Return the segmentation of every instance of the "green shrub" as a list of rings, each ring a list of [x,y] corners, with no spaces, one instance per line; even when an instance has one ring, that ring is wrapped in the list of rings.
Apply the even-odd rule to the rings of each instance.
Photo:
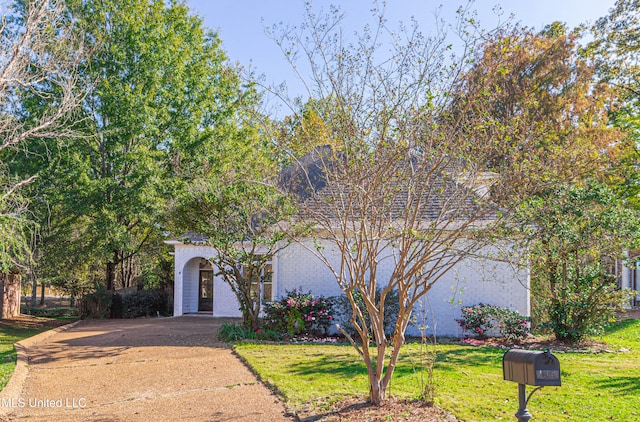
[[[122,318],[132,318],[148,316],[166,315],[167,295],[163,290],[143,290],[122,296]]]
[[[284,339],[284,336],[279,332],[269,329],[260,329],[253,331],[247,328],[242,324],[223,323],[218,332],[217,339],[227,342],[234,342],[246,340],[264,340],[279,341]]]
[[[548,295],[539,298],[538,305],[542,320],[539,328],[551,330],[557,340],[569,343],[578,343],[588,336],[602,334],[607,325],[616,319],[617,312],[623,309],[623,304],[628,303],[634,292],[629,290],[618,289],[616,284],[612,277],[603,276],[601,266],[597,265],[593,267],[585,267],[580,275],[576,275],[573,282],[556,288],[556,295]]]
[[[227,342],[231,342],[245,340],[249,339],[250,340],[256,338],[256,332],[255,332],[241,324],[223,323],[220,328],[218,332],[217,338],[223,341]]]
[[[77,308],[65,307],[61,307],[59,308],[31,308],[29,311],[31,315],[39,317],[48,318],[70,318],[79,316],[79,312]]]
[[[353,336],[357,335],[355,328],[350,321],[352,314],[352,307],[347,295],[341,295],[332,298],[335,310],[336,321],[349,335]],[[397,290],[392,290],[386,296],[384,306],[385,311],[383,324],[386,335],[392,335],[398,317],[399,309],[399,299]],[[370,319],[360,292],[356,290],[352,294],[365,319],[371,333]],[[380,302],[381,289],[377,288],[375,296],[376,302]]]
[[[333,306],[332,301],[322,296],[315,297],[309,292],[305,294],[295,289],[286,292],[286,296],[275,302],[266,304],[264,309],[265,315],[263,319],[264,327],[275,332],[291,336],[298,335],[326,335],[329,327],[333,321]]]
[[[462,318],[456,320],[463,330],[472,332],[478,338],[486,338],[489,329],[496,328],[503,337],[510,339],[524,338],[529,335],[529,331],[530,319],[521,315],[517,312],[512,310],[491,305],[478,304],[461,308]]]
[[[111,313],[111,318],[122,318],[123,310],[123,298],[122,294],[114,293],[112,298]]]
[[[516,311],[505,308],[495,307],[494,312],[494,316],[498,323],[498,330],[502,336],[508,339],[515,339],[526,338],[530,333],[530,318],[523,316]]]
[[[481,304],[477,305],[471,306],[461,308],[462,318],[456,320],[463,330],[472,332],[475,337],[482,338],[486,337],[486,332],[490,329],[494,327],[490,310],[492,307],[486,305]]]
[[[109,318],[111,315],[111,308],[113,297],[113,293],[106,290],[105,286],[100,284],[96,284],[92,293],[86,294],[83,298],[81,308],[81,318]]]

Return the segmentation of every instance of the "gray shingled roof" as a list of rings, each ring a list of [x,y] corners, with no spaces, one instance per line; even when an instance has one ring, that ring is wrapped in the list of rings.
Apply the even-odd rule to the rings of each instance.
[[[328,182],[327,169],[332,177],[340,176],[335,161],[341,159],[328,145],[316,149],[280,171],[278,182],[282,189],[294,195],[302,206],[298,217],[313,217],[321,216],[328,219],[338,219],[338,213],[343,214],[338,198],[349,194],[355,188],[339,180]],[[472,187],[468,187],[462,182],[453,178],[454,171],[449,172],[443,171],[425,182],[428,191],[422,200],[422,207],[418,211],[416,217],[423,222],[463,221],[470,216],[474,220],[492,220],[496,218],[497,208],[489,204],[479,205],[480,196],[475,193]],[[384,186],[384,192],[377,192],[378,195],[384,195],[384,210],[378,208],[375,212],[384,212],[385,220],[398,220],[404,218],[408,209],[415,210],[415,199],[410,199],[409,189],[421,190],[418,184],[423,177],[416,173],[414,178],[406,178],[417,171],[415,163],[407,162],[405,166],[395,166],[407,172],[398,181],[386,180]],[[171,242],[202,244],[207,242],[208,237],[197,233],[187,232]],[[357,216],[357,199],[350,202],[350,215]],[[483,214],[478,218],[478,210]],[[408,204],[409,200],[413,200],[413,204]]]
[[[404,175],[396,180],[389,179],[384,182],[383,189],[375,194],[382,198],[380,204],[387,208],[383,210],[387,219],[400,219],[405,216],[407,209],[414,209],[408,201],[416,202],[414,195],[410,195],[410,190],[423,192],[422,207],[418,212],[420,220],[462,220],[471,216],[478,217],[478,212],[485,214],[482,219],[495,219],[497,210],[492,206],[480,205],[480,197],[474,190],[455,177],[455,171],[450,167],[451,172],[441,171],[430,178],[417,173],[419,166],[414,162],[407,161],[404,166],[396,166]],[[280,183],[283,188],[296,196],[299,202],[304,205],[301,209],[301,213],[336,218],[341,209],[338,199],[353,192],[354,187],[340,181],[338,172],[335,172],[334,160],[339,159],[329,146],[318,148],[283,170],[280,175]],[[351,215],[356,215],[352,207],[358,203],[357,199],[348,203]],[[326,170],[329,166],[329,176],[338,179],[328,183]],[[426,184],[422,187],[418,186],[421,180]]]
[[[307,200],[322,189],[326,187],[325,169],[332,161],[333,152],[330,146],[322,146],[305,155],[298,160],[281,170],[279,176],[279,184],[284,190],[297,196],[299,200]]]

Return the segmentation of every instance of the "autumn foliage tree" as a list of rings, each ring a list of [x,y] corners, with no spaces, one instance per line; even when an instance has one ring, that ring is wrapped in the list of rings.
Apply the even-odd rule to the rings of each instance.
[[[453,104],[453,113],[469,112],[478,118],[464,128],[468,136],[483,140],[473,144],[473,151],[479,151],[487,157],[487,168],[509,179],[514,188],[500,191],[495,189],[493,199],[505,204],[528,196],[559,182],[565,183],[582,180],[588,177],[603,177],[628,146],[621,141],[621,133],[609,125],[609,111],[614,102],[614,93],[608,85],[594,82],[594,63],[578,55],[578,33],[569,33],[561,23],[553,23],[537,34],[525,28],[518,28],[487,41],[475,59],[473,67],[462,80],[462,97]]]
[[[633,145],[622,131],[611,125],[609,119],[619,103],[618,91],[597,76],[597,63],[581,54],[577,33],[569,33],[563,25],[555,23],[536,34],[524,30],[486,45],[477,66],[466,81],[471,86],[484,86],[478,81],[489,80],[493,83],[485,87],[487,98],[478,112],[491,113],[492,120],[471,128],[471,133],[485,132],[500,143],[494,147],[496,152],[488,163],[490,169],[510,179],[516,189],[495,192],[494,199],[502,204],[524,204],[512,216],[511,223],[520,222],[513,234],[525,241],[532,272],[535,312],[540,322],[550,326],[558,340],[572,342],[581,341],[587,334],[597,332],[624,301],[609,267],[627,245],[633,244],[637,217],[629,208],[629,203],[606,187],[605,182],[614,185],[628,178],[628,167],[625,163],[633,150]]]
[[[613,180],[618,189],[627,197],[637,209],[640,204],[640,174],[638,170],[640,141],[640,47],[637,41],[637,34],[640,27],[640,3],[632,0],[617,0],[607,15],[597,20],[590,28],[591,41],[584,49],[583,54],[593,60],[596,66],[596,76],[601,83],[609,85],[616,95],[616,107],[610,109],[611,123],[624,132],[626,140],[630,143],[630,147],[626,153],[623,160],[624,172],[618,179]]]
[[[287,186],[299,203],[299,222],[309,224],[315,239],[312,245],[304,244],[329,267],[351,304],[357,338],[351,340],[368,369],[370,402],[377,404],[385,399],[414,309],[427,292],[463,259],[484,254],[491,245],[507,245],[496,237],[511,209],[528,196],[558,182],[601,168],[613,137],[606,125],[606,110],[597,90],[591,83],[590,67],[577,57],[572,37],[553,27],[538,35],[522,28],[503,28],[490,32],[480,31],[462,10],[457,31],[463,42],[452,51],[444,30],[434,37],[425,37],[414,27],[391,30],[382,16],[376,14],[376,22],[350,42],[342,36],[340,11],[335,9],[327,16],[318,16],[310,8],[299,30],[286,31],[276,39],[289,59],[304,57],[312,69],[311,97],[330,100],[333,107],[316,109],[334,145],[318,148],[285,170]],[[384,333],[385,302],[392,290],[398,291],[398,318],[391,337]],[[381,262],[393,262],[391,274],[381,272]],[[513,249],[506,256],[496,252],[495,258],[516,260]],[[362,298],[364,306],[356,306],[355,293]]]
[[[334,144],[331,134],[323,117],[327,115],[326,109],[332,106],[331,101],[327,100],[322,100],[318,101],[311,99],[307,103],[300,106],[299,113],[292,115],[286,116],[276,124],[277,131],[274,137],[280,159],[281,166],[285,166],[309,153],[315,148]]]

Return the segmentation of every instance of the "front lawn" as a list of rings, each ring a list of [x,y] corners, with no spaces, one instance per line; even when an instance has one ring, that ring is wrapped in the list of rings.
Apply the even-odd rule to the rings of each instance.
[[[537,420],[556,421],[585,421],[606,420],[623,421],[640,420],[640,320],[626,319],[612,326],[606,335],[598,339],[609,344],[606,350],[597,353],[581,351],[554,352],[560,361],[563,387],[546,387],[535,393],[527,407]],[[254,369],[265,383],[270,384],[281,393],[290,407],[300,410],[308,405],[322,411],[335,401],[354,396],[364,396],[367,392],[366,368],[350,345],[286,345],[245,343],[236,345],[235,349]],[[435,368],[436,404],[466,421],[513,420],[518,407],[517,384],[502,380],[502,357],[505,350],[495,347],[478,347],[454,344],[441,344],[436,347],[437,359]],[[405,349],[392,381],[390,395],[402,398],[418,398],[426,376],[419,363],[423,355],[418,344],[408,344]]]

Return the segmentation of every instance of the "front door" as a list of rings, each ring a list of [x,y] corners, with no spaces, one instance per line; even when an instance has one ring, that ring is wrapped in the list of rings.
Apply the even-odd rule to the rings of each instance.
[[[200,270],[199,277],[199,298],[198,311],[213,312],[213,270]]]

